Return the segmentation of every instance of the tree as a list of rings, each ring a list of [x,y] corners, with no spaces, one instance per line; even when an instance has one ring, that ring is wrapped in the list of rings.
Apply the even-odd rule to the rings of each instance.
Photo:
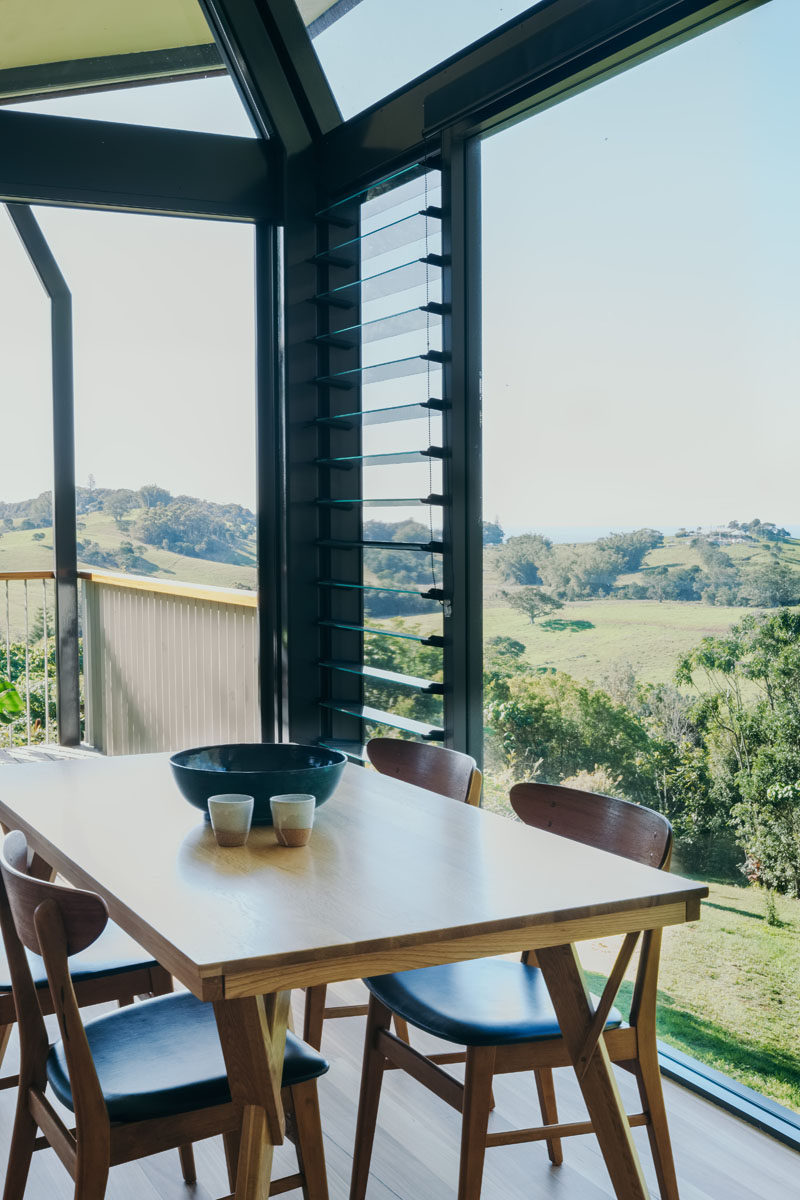
[[[540,588],[528,586],[524,586],[514,591],[501,591],[500,595],[505,603],[528,616],[532,625],[537,616],[563,608],[563,603]]]
[[[676,675],[677,683],[692,685],[699,691],[693,714],[702,736],[714,800],[729,815],[738,843],[746,855],[748,876],[800,897],[800,614],[785,607],[771,616],[747,616],[724,637],[707,637],[680,662]]]
[[[138,506],[140,497],[130,489],[117,489],[104,501],[104,508],[112,517],[118,528],[122,528],[125,515]]]
[[[540,569],[548,558],[552,547],[550,540],[537,534],[524,534],[507,539],[498,555],[498,563],[501,573],[511,582],[524,585],[541,584],[542,580]]]
[[[618,779],[621,793],[639,802],[652,803],[655,798],[654,783],[648,765],[650,741],[645,724],[623,704],[615,703],[603,689],[577,683],[567,674],[541,675],[530,670],[486,679],[485,684],[485,718],[490,731],[506,762],[518,779],[535,775],[544,781],[556,783],[582,772],[594,772],[601,768]]]
[[[499,545],[503,543],[504,535],[504,531],[498,522],[491,522],[483,521],[483,545]]]
[[[162,505],[167,505],[172,499],[171,493],[167,490],[155,484],[149,484],[140,488],[138,495],[142,507],[149,509]]]

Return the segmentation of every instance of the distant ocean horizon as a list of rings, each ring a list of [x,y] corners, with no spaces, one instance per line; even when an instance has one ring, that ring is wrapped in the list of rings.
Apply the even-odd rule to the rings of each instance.
[[[571,543],[590,542],[614,533],[627,533],[644,526],[640,524],[616,525],[588,525],[582,526],[536,525],[532,524],[520,525],[505,525],[501,522],[505,538],[531,533],[540,534],[555,543]],[[665,535],[674,536],[680,528],[697,528],[681,525],[653,524],[645,527],[655,528]],[[785,524],[784,526],[793,538],[800,538],[800,524]],[[711,528],[710,524],[701,528]]]

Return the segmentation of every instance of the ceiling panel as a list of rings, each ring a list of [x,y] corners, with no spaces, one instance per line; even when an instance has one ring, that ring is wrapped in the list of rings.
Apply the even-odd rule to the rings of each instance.
[[[0,0],[0,103],[150,80],[202,74],[222,70],[221,60],[197,0]],[[355,0],[298,0],[298,7],[306,25],[332,18],[336,9],[347,11]]]

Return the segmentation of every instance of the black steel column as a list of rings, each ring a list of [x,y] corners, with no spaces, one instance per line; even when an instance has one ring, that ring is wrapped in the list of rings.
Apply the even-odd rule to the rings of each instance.
[[[451,500],[445,511],[445,541],[450,553],[445,555],[445,591],[449,598],[445,610],[444,633],[445,725],[447,745],[473,755],[480,764],[483,750],[482,681],[483,664],[481,366],[480,203],[480,144],[447,132],[442,140],[444,299],[443,333],[445,396],[450,403],[443,416],[447,457],[445,461],[445,493]]]
[[[262,741],[282,741],[286,734],[287,711],[286,690],[286,631],[285,512],[286,460],[284,427],[283,340],[281,291],[283,285],[280,238],[277,226],[258,224],[255,233],[256,355],[257,544],[260,714]]]
[[[71,293],[39,226],[28,205],[8,204],[7,209],[34,268],[51,302],[51,323],[54,469],[53,486],[53,509],[57,688],[59,742],[70,747],[81,742],[79,638],[76,531],[72,317]]]
[[[320,613],[319,514],[319,468],[315,463],[321,452],[318,390],[313,381],[318,373],[316,337],[318,332],[317,309],[313,302],[317,287],[317,270],[314,258],[317,251],[317,228],[315,217],[318,201],[316,162],[312,151],[289,157],[287,164],[284,295],[287,476],[287,538],[285,568],[289,591],[286,621],[290,651],[288,662],[288,718],[290,739],[303,743],[316,743],[326,732],[320,701]]]

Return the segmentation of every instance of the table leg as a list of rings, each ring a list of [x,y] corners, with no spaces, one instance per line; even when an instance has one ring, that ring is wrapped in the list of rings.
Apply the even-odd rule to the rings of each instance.
[[[549,991],[564,1039],[573,1058],[581,1088],[618,1200],[648,1200],[649,1193],[610,1062],[604,1040],[601,1036],[587,1064],[578,1063],[578,1058],[585,1046],[592,1023],[593,1014],[580,963],[573,945],[537,949],[537,959]]]
[[[234,1200],[260,1200],[268,1197],[273,1147],[283,1141],[285,1129],[284,1113],[281,1101],[281,1088],[290,992],[284,991],[272,995],[218,1001],[214,1008],[233,1101],[242,1106],[242,1126]]]

